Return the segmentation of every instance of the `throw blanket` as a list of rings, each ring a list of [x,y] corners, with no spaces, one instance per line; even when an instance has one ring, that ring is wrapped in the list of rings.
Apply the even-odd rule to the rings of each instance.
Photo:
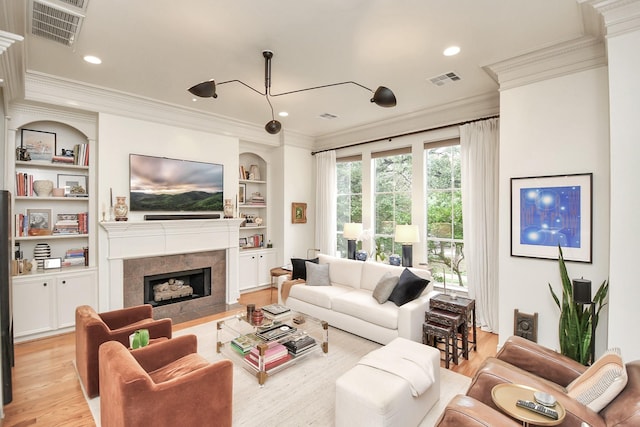
[[[358,364],[367,366],[387,372],[398,376],[404,379],[409,383],[413,396],[419,396],[423,393],[428,390],[435,380],[432,363],[427,359],[418,355],[406,354],[406,350],[402,352],[387,346],[373,351],[363,357]]]
[[[285,281],[282,283],[281,290],[282,301],[285,303],[289,295],[291,287],[294,285],[299,284],[306,284],[305,280],[301,279],[294,279],[296,280]]]

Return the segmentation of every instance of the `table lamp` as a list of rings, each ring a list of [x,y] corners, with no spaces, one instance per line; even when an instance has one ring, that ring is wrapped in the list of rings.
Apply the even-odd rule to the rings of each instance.
[[[419,236],[419,230],[417,225],[396,225],[395,236],[395,242],[402,243],[402,265],[406,267],[412,267],[412,244],[420,241]]]
[[[361,223],[345,223],[343,231],[343,237],[347,239],[348,246],[347,251],[349,259],[355,259],[356,247],[356,241],[362,233],[363,227]]]

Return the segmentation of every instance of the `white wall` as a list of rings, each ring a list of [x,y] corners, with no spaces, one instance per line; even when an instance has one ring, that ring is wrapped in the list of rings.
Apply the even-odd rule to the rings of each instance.
[[[502,91],[500,117],[500,188],[499,217],[500,228],[499,273],[499,334],[500,344],[513,333],[513,312],[516,307],[523,313],[539,313],[538,342],[551,348],[558,348],[558,326],[559,312],[548,290],[549,282],[557,293],[561,293],[560,275],[557,261],[510,257],[510,178],[593,172],[593,264],[567,262],[568,273],[571,278],[583,277],[592,281],[593,291],[609,276],[609,144],[607,71],[605,67],[598,68]],[[598,355],[606,346],[607,314],[603,310],[596,342]],[[613,314],[617,316],[624,316],[623,312]]]
[[[100,215],[104,208],[108,209],[110,202],[110,189],[113,189],[114,204],[116,196],[127,196],[127,205],[129,201],[129,154],[132,153],[224,164],[224,197],[235,199],[238,191],[239,140],[235,138],[194,130],[102,113],[99,117],[99,130],[97,159],[98,195],[97,204]],[[100,228],[98,237],[100,277],[108,277],[106,256],[107,250],[106,232]],[[100,312],[119,307],[110,300],[108,284],[99,280],[99,302]],[[140,213],[129,213],[130,220],[141,221],[144,215]]]
[[[640,210],[639,172],[638,161],[640,157],[640,122],[638,115],[640,108],[640,56],[637,51],[640,44],[640,30],[608,38],[611,129],[611,232],[610,271],[611,280],[610,299],[609,346],[621,347],[625,360],[640,360],[640,341],[634,338],[635,327],[640,320],[638,305],[640,298],[640,287],[638,283],[637,252],[637,239],[640,234],[640,222],[637,217]]]
[[[283,176],[284,180],[283,193],[283,219],[284,263],[288,264],[291,257],[306,258],[308,249],[316,248],[315,241],[315,160],[309,149],[291,146],[284,146],[283,151]],[[307,203],[307,224],[292,224],[291,219],[291,205],[294,201]]]

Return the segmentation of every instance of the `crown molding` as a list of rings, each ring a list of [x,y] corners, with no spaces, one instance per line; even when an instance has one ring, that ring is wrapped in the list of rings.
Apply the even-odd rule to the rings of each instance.
[[[577,0],[581,3],[592,6],[604,19],[604,25],[606,29],[606,37],[612,37],[640,30],[640,0]]]
[[[585,36],[571,40],[530,52],[496,63],[483,66],[484,70],[500,84],[500,90],[513,88],[594,68],[606,66],[607,60],[604,42],[600,37]]]
[[[21,97],[24,89],[24,45],[22,36],[8,32],[0,30],[0,76],[4,81],[0,84],[4,89],[4,95],[5,109],[7,109],[9,103],[14,99]]]
[[[324,150],[341,147],[347,145],[395,135],[432,129],[455,124],[466,121],[499,114],[499,94],[497,90],[495,92],[469,97],[435,107],[424,109],[398,117],[355,128],[318,137],[315,146],[315,150]]]
[[[28,70],[25,75],[25,100],[100,113],[106,113],[153,122],[165,124],[234,137],[244,140],[272,146],[281,146],[281,135],[270,135],[260,126],[163,102],[126,93],[111,90]]]
[[[73,127],[80,131],[89,139],[93,140],[97,138],[97,114],[84,111],[68,109],[69,108],[55,108],[45,105],[21,103],[12,103],[9,108],[8,113],[10,120],[10,129],[16,130],[35,121],[52,121],[64,123]]]

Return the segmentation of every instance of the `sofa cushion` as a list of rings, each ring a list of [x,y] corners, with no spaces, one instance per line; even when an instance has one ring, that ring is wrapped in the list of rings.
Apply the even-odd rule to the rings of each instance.
[[[209,366],[209,362],[197,353],[191,353],[172,362],[156,370],[148,373],[154,383],[159,384],[184,375],[199,369]]]
[[[335,296],[332,300],[332,307],[333,311],[343,313],[370,323],[393,330],[397,329],[398,321],[398,309],[393,303],[389,302],[381,304],[371,297],[371,292],[364,290],[355,290]]]
[[[320,257],[320,264],[330,264],[330,271],[329,269],[330,280],[333,285],[337,285],[348,286],[356,289],[360,287],[362,273],[365,262],[326,256],[324,257]],[[322,262],[326,260],[328,262]]]
[[[376,262],[366,262],[363,266],[360,287],[362,289],[373,291],[383,276],[389,272],[398,277],[402,274],[404,267],[397,266]]]
[[[401,306],[408,302],[412,301],[420,295],[429,283],[429,281],[418,276],[409,270],[405,268],[401,275],[398,283],[392,292],[388,300],[394,302],[397,306]]]
[[[388,299],[399,280],[399,276],[397,276],[390,272],[386,272],[380,279],[374,290],[372,295],[375,300],[380,304],[385,303]]]
[[[329,264],[325,264],[321,265],[306,261],[306,272],[307,274],[306,285],[311,286],[331,286],[329,278]]]
[[[316,306],[328,309],[332,309],[332,298],[343,293],[351,292],[354,289],[348,287],[336,285],[328,286],[308,286],[299,284],[291,287],[289,295],[289,298],[294,298]]]
[[[625,366],[620,355],[620,350],[616,347],[606,352],[598,359],[582,374],[567,386],[567,394],[594,411],[599,412],[613,400],[625,387],[628,379]]]
[[[310,259],[291,258],[292,267],[292,280],[299,279],[306,280],[306,262],[318,263],[318,258]]]

